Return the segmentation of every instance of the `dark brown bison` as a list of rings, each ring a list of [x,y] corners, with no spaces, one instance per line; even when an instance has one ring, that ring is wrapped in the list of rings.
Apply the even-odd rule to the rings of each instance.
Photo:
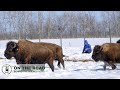
[[[106,69],[106,65],[109,65],[113,68],[111,69],[115,69],[117,67],[113,64],[118,63],[120,63],[120,44],[116,43],[106,43],[100,46],[101,45],[95,45],[94,50],[93,48],[92,60],[93,58],[96,62],[100,60],[103,61],[104,61],[104,67],[103,65],[104,71]]]
[[[54,67],[53,63],[54,59],[54,55],[52,51],[53,50],[48,49],[47,47],[43,47],[43,46],[36,43],[30,42],[32,41],[23,40],[19,40],[18,43],[11,41],[7,43],[6,49],[4,53],[4,56],[8,59],[12,58],[13,56],[16,60],[17,64],[43,64],[47,63],[50,67],[52,71],[54,71]]]
[[[62,64],[63,68],[64,69],[65,69],[64,60],[63,59],[64,55],[63,54],[62,47],[58,45],[52,43],[40,42],[36,42],[39,44],[52,50],[56,61],[57,59],[58,61],[58,66],[60,69],[60,62]]]

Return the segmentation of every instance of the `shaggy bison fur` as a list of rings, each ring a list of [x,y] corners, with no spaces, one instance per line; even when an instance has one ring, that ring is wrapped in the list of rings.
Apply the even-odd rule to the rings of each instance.
[[[54,59],[54,55],[52,51],[53,50],[51,50],[48,48],[41,45],[37,43],[34,43],[30,41],[24,40],[19,40],[18,43],[11,41],[7,43],[6,50],[5,49],[4,56],[8,59],[9,59],[13,57],[16,59],[17,64],[43,64],[47,63],[51,69],[53,71],[54,71],[54,67],[53,63]]]
[[[64,69],[65,69],[64,60],[63,59],[64,55],[63,54],[62,47],[58,45],[51,43],[41,42],[37,42],[38,44],[48,48],[53,51],[54,56],[55,60],[58,60],[58,66],[60,69],[60,62],[62,64],[63,68]]]
[[[100,46],[101,45],[95,45],[94,50],[93,48],[92,60],[93,58],[96,62],[100,60],[103,61],[104,61],[104,67],[103,65],[104,71],[106,69],[106,65],[109,65],[113,68],[111,69],[115,69],[117,67],[113,64],[116,63],[120,63],[120,44],[116,43],[106,43]]]

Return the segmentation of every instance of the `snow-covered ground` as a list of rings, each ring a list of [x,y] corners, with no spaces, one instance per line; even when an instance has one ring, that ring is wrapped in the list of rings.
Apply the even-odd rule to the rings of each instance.
[[[18,73],[11,72],[11,73],[7,75],[2,72],[2,69],[3,65],[7,64],[12,65],[16,65],[16,63],[14,59],[9,60],[4,57],[4,51],[6,47],[6,43],[11,40],[1,40],[0,43],[0,58],[4,58],[2,59],[0,59],[0,78],[3,79],[120,79],[120,64],[117,64],[117,69],[113,70],[112,71],[111,67],[107,66],[107,70],[105,72],[103,69],[103,62],[94,62],[91,57],[92,53],[90,54],[82,54],[82,51],[84,43],[83,38],[79,38],[75,39],[65,39],[61,40],[63,41],[62,45],[63,49],[63,54],[67,56],[65,58],[64,56],[65,64],[65,71],[61,66],[61,69],[57,67],[57,61],[54,61],[55,70],[53,73],[47,64],[45,64],[46,69],[42,72],[16,72]],[[104,43],[109,43],[109,38],[86,38],[91,45],[93,49],[95,45],[100,45]],[[41,41],[44,42],[49,42],[54,43],[60,45],[60,40],[58,39],[42,39]],[[112,38],[112,42],[115,43],[116,43],[117,40],[120,39],[120,38]],[[32,40],[30,41],[37,42],[40,40]],[[88,62],[83,62],[83,60],[85,60]],[[17,40],[13,40],[11,41],[16,41],[17,43]]]

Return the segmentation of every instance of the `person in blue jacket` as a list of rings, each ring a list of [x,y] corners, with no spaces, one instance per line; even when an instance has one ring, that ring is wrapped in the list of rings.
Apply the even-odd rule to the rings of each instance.
[[[91,46],[86,39],[85,41],[84,39],[84,47],[82,53],[91,53],[92,49],[91,50]]]

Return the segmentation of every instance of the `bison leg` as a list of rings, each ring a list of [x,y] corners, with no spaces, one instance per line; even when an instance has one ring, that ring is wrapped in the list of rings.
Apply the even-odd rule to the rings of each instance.
[[[104,70],[106,70],[106,65],[103,66]]]
[[[113,70],[117,68],[116,67],[112,61],[109,61],[109,65],[111,66]]]
[[[62,58],[60,61],[63,67],[63,69],[65,69],[64,60]]]
[[[53,72],[54,72],[54,68],[53,63],[52,63],[48,61],[48,64],[52,71]]]
[[[61,68],[60,63],[62,64],[63,68],[64,69],[65,69],[64,60],[62,59],[58,59],[57,58],[58,62],[57,66],[60,68]]]
[[[103,65],[104,70],[106,70],[107,62],[104,62],[104,67]]]
[[[29,55],[25,60],[25,64],[30,64],[31,60],[30,62],[31,58]]]
[[[56,65],[60,68],[61,68],[60,63],[62,64],[63,68],[64,69],[65,69],[64,60],[62,59],[58,59],[58,65]]]
[[[17,65],[18,64],[24,64],[20,62],[22,61],[19,60],[16,60]]]
[[[113,70],[117,68],[116,67],[113,63],[112,68]]]
[[[53,62],[53,58],[51,57],[50,59],[49,57],[48,64],[51,69],[53,73],[54,71],[54,67]]]
[[[59,60],[57,65],[60,69],[61,68],[60,63],[60,62]]]

